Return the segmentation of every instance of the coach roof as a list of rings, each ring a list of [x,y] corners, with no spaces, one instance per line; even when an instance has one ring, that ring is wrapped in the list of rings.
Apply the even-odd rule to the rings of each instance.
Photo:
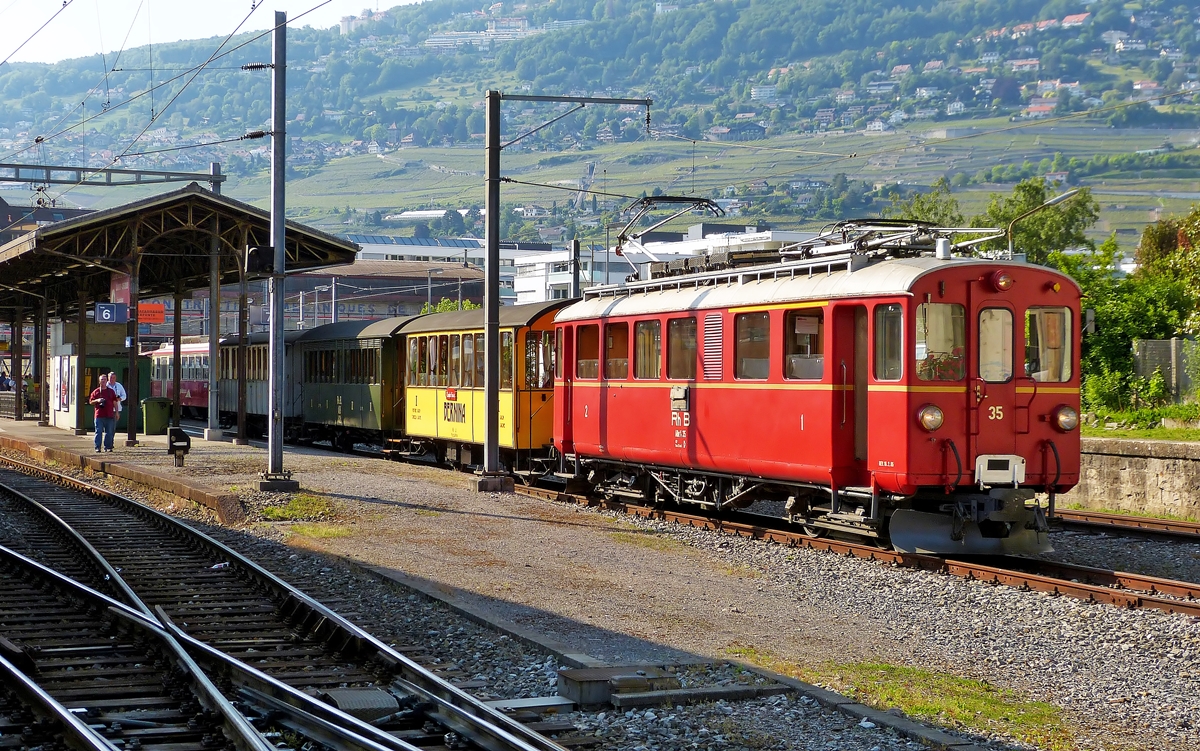
[[[484,310],[480,308],[470,310],[454,311],[421,316],[403,328],[403,334],[467,330],[482,330],[484,326]],[[547,302],[541,302],[510,306],[501,306],[499,310],[499,323],[502,328],[527,326],[547,312],[552,312],[570,303],[571,300],[560,299]]]
[[[341,321],[316,327],[305,331],[297,340],[304,342],[361,339],[389,338],[408,322],[414,320],[414,315],[376,320],[359,320]]]
[[[943,269],[967,266],[996,266],[999,262],[983,259],[958,259],[947,261],[923,257],[882,260],[852,272],[844,270],[812,272],[797,270],[793,276],[787,264],[726,271],[717,283],[697,284],[689,277],[671,277],[655,280],[656,284],[632,283],[627,290],[621,286],[602,290],[589,290],[586,298],[561,311],[556,317],[557,323],[605,317],[648,315],[671,312],[864,297],[893,296],[910,296],[913,285],[923,276]],[[1047,273],[1058,274],[1054,269],[1015,264]],[[759,276],[741,283],[725,279],[748,276]]]

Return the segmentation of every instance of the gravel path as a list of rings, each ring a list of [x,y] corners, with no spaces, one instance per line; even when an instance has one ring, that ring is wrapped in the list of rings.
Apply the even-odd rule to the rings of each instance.
[[[247,528],[220,534],[280,573],[401,646],[435,635],[446,659],[458,662],[465,676],[496,675],[485,689],[490,697],[550,692],[553,659],[479,630],[469,623],[303,551],[328,551],[455,589],[471,604],[607,661],[675,664],[752,652],[779,662],[806,665],[868,661],[919,667],[979,679],[1061,707],[1080,748],[1200,748],[1200,620],[1148,611],[1130,611],[747,540],[522,497],[468,493],[462,474],[322,453],[288,457],[305,489],[334,499],[337,536],[301,536],[291,524],[262,522],[263,507],[283,504],[285,497],[243,492],[252,516]],[[860,726],[847,716],[788,697],[741,703],[627,713],[579,713],[570,717],[606,749],[769,748],[887,749],[911,747],[888,732]],[[1101,566],[1112,560],[1130,561],[1129,569],[1164,575],[1161,544],[1118,542],[1123,559],[1114,559],[1112,539],[1056,534],[1063,560]],[[223,489],[248,487],[262,462],[232,459],[207,472]],[[1197,550],[1170,546],[1177,571],[1197,571]],[[206,475],[197,463],[188,474]]]

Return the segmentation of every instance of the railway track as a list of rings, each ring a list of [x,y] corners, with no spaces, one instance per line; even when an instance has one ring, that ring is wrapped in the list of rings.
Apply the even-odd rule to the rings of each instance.
[[[1064,528],[1092,532],[1101,532],[1111,534],[1133,535],[1153,539],[1200,542],[1200,522],[1159,519],[1129,515],[1080,510],[1070,510],[1056,509],[1055,518],[1060,519]]]
[[[580,505],[597,506],[649,519],[656,519],[733,535],[889,563],[901,566],[945,573],[964,578],[1069,596],[1079,599],[1132,608],[1152,609],[1200,617],[1200,585],[1037,559],[1014,557],[997,557],[975,560],[957,560],[920,554],[902,553],[873,546],[832,539],[811,537],[803,532],[784,529],[769,525],[768,518],[740,512],[730,513],[721,519],[612,501],[599,500],[537,487],[517,486],[516,492],[530,496]]]
[[[74,570],[81,580],[107,586],[127,605],[157,619],[194,654],[199,654],[236,686],[239,695],[277,703],[281,711],[321,714],[311,694],[356,707],[357,719],[339,712],[329,720],[349,731],[366,733],[379,748],[407,749],[414,747],[481,748],[498,751],[561,751],[562,747],[470,696],[222,544],[153,509],[57,473],[10,459],[0,459],[0,493],[7,507],[4,516],[10,539],[16,529],[25,553]],[[85,563],[78,560],[80,550],[91,549],[96,557]]]

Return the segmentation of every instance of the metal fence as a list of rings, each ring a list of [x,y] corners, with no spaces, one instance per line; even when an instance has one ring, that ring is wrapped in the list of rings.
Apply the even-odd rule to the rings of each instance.
[[[1161,370],[1168,390],[1174,402],[1178,402],[1195,395],[1195,381],[1200,379],[1200,355],[1197,351],[1197,341],[1180,338],[1159,340],[1133,340],[1135,373],[1138,377],[1150,378],[1156,370]]]

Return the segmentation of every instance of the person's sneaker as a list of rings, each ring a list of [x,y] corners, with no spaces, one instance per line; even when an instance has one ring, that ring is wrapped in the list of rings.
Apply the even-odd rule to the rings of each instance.
[[[97,453],[101,453],[102,450],[98,448],[94,450]]]

